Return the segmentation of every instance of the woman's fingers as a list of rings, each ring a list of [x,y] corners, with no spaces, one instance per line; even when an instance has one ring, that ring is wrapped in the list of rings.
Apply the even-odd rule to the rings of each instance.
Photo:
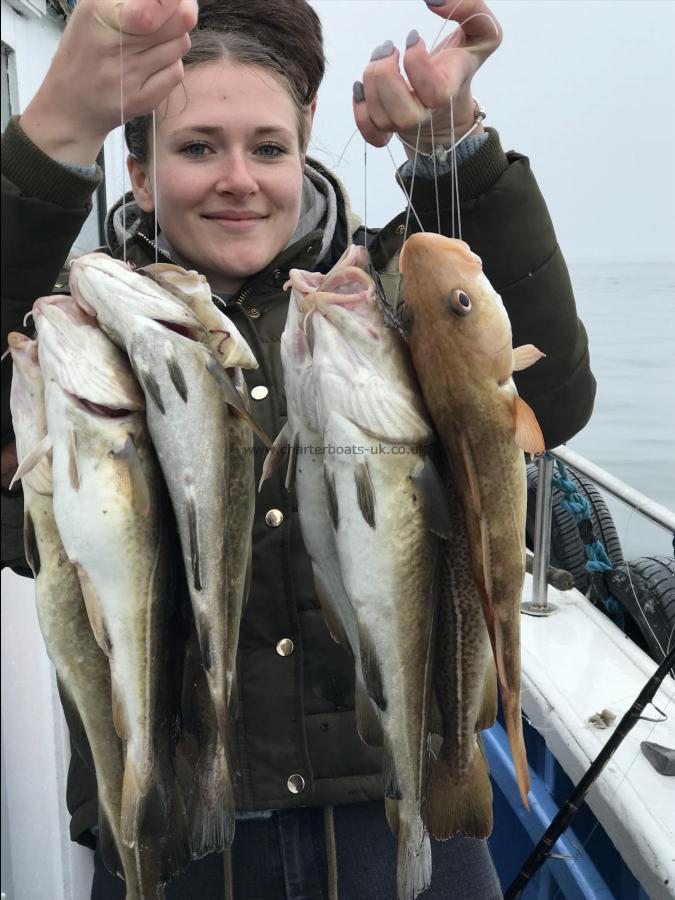
[[[462,45],[471,48],[480,47],[485,50],[487,56],[498,47],[502,37],[501,27],[488,7],[483,0],[447,0],[440,5],[428,5],[429,10],[440,17],[448,21],[454,21],[460,24],[463,36]],[[454,37],[455,42],[460,38]]]
[[[388,143],[392,136],[392,130],[380,130],[374,123],[369,113],[368,107],[365,101],[364,85],[360,82],[356,82],[354,86],[353,108],[355,121],[358,129],[365,140],[374,147],[384,147]]]
[[[404,57],[404,67],[415,95],[424,107],[432,109],[447,105],[450,99],[456,95],[462,85],[472,77],[480,63],[471,53],[459,48],[445,49],[430,55],[421,37],[416,43],[408,48]]]
[[[109,25],[129,35],[148,35],[159,36],[161,40],[168,40],[194,28],[197,22],[198,10],[197,0],[114,0],[112,7],[99,1],[101,9],[99,15],[106,18]]]
[[[399,52],[388,42],[377,50],[385,53],[391,45],[391,52],[379,59],[371,60],[364,73],[365,100],[371,120],[380,131],[400,131],[415,127],[426,114],[424,107],[415,96],[400,72],[399,65]]]

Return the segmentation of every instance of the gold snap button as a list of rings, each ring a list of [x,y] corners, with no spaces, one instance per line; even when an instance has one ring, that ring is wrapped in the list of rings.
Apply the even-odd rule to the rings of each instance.
[[[258,385],[253,387],[251,391],[251,397],[255,400],[261,400],[267,397],[269,392],[267,387],[263,385]]]
[[[403,224],[399,224],[396,228],[396,234],[401,235],[405,234],[405,227]]]
[[[305,781],[303,777],[298,774],[294,774],[288,778],[287,785],[289,792],[296,794],[300,793],[304,790],[305,786]]]
[[[250,308],[248,311],[249,317],[253,319],[257,319],[260,318],[261,314],[260,310],[256,308]]]
[[[290,656],[294,650],[294,644],[292,640],[287,638],[284,638],[277,643],[276,647],[276,651],[279,656],[284,657]]]
[[[276,509],[271,509],[266,513],[265,518],[266,524],[270,527],[276,528],[282,524],[284,518],[283,514],[280,510]]]

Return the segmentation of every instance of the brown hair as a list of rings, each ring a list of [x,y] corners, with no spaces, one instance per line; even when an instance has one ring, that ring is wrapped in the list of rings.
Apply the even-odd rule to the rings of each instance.
[[[297,110],[299,141],[303,148],[307,135],[307,109],[316,95],[325,70],[321,23],[315,12],[305,0],[201,0],[198,27],[191,35],[191,48],[182,60],[185,68],[222,60],[266,70],[288,91]],[[148,159],[151,114],[134,118],[125,124],[125,138],[130,155],[143,164]]]
[[[325,62],[321,21],[314,9],[306,0],[199,0],[198,28],[206,28],[221,31],[234,31],[250,37],[272,52],[282,61],[289,79],[303,99],[304,104],[309,105],[316,96],[325,72]]]

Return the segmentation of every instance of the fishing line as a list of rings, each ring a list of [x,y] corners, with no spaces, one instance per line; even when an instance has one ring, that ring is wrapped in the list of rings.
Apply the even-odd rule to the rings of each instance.
[[[368,156],[368,143],[364,138],[364,247],[367,247],[367,199],[368,195],[367,190],[367,178]]]
[[[123,50],[122,9],[120,9],[119,20],[119,43],[120,65],[120,113],[122,136],[122,151],[121,155],[122,161],[122,177],[121,181],[122,191],[122,216],[123,238],[123,260],[126,265],[127,259],[127,228],[125,179],[124,146],[124,88],[123,79],[124,73]]]
[[[337,168],[339,167],[351,142],[358,132],[359,131],[358,126],[351,135],[348,140],[342,152],[337,160],[336,167]],[[322,152],[328,152],[323,150]]]
[[[435,142],[433,126],[433,113],[430,118],[431,145],[432,147],[433,172],[435,192],[437,219],[437,224],[438,234],[441,234],[441,226],[440,203],[438,184],[437,163],[435,149]]]
[[[412,203],[411,194],[409,194],[402,179],[398,170],[398,166],[388,145],[386,148],[394,166],[396,174],[396,177],[407,199],[409,209],[411,210],[420,228],[420,232],[425,232],[420,219]]]
[[[154,238],[155,264],[158,264],[158,194],[157,171],[157,151],[156,128],[156,110],[152,109],[152,135],[153,157],[153,192],[154,198]]]
[[[455,131],[454,130],[454,108],[453,99],[451,96],[450,101],[450,116],[451,138],[451,195],[450,201],[451,211],[451,230],[452,238],[456,239],[455,212],[455,194],[459,195],[456,191],[457,170],[456,165]],[[457,206],[457,214],[459,217],[459,206]]]

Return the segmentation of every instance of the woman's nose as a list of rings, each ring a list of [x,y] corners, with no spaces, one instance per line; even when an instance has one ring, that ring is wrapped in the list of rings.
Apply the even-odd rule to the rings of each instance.
[[[232,193],[238,195],[249,195],[257,190],[257,182],[253,174],[250,162],[243,153],[230,153],[226,159],[216,188],[219,193]]]

